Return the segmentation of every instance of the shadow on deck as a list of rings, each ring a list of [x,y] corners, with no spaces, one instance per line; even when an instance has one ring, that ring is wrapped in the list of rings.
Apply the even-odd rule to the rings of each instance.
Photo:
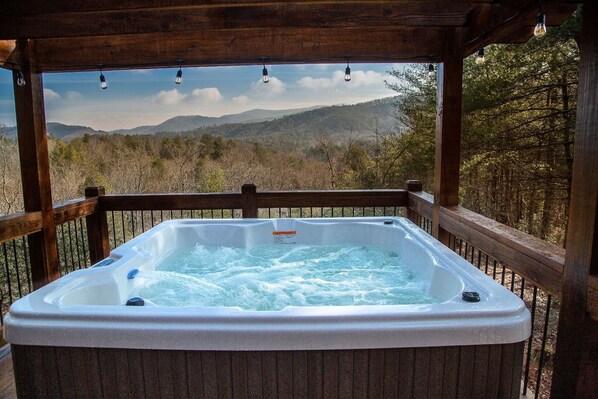
[[[9,346],[7,345],[0,348],[0,399],[12,399],[17,398],[16,391],[16,387],[15,383],[13,370],[12,357]]]

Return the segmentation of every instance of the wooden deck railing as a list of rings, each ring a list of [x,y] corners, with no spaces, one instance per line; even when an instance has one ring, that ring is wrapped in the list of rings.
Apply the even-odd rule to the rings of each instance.
[[[419,182],[409,181],[404,190],[299,191],[279,192],[257,192],[254,185],[244,185],[240,193],[125,195],[105,195],[102,188],[87,188],[85,197],[54,205],[54,215],[61,274],[86,267],[108,256],[110,250],[164,220],[176,218],[309,217],[376,216],[405,216],[428,232],[432,232],[433,196],[422,191]],[[525,386],[532,389],[536,397],[548,396],[550,381],[550,360],[554,347],[565,250],[460,207],[440,207],[439,214],[439,226],[449,232],[448,246],[466,259],[524,299],[533,315],[533,333],[526,346],[524,371]],[[11,302],[32,291],[26,236],[41,230],[41,212],[24,212],[0,218],[0,300],[3,314]],[[594,315],[598,315],[598,279],[592,279],[589,290],[590,306],[588,310]]]

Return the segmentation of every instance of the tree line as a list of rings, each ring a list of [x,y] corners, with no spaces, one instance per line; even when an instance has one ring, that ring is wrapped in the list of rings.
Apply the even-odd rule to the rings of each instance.
[[[428,65],[410,65],[404,69],[388,71],[401,83],[388,85],[396,92],[396,126],[388,130],[381,130],[375,126],[366,131],[354,131],[343,139],[323,131],[314,133],[315,138],[304,142],[279,140],[275,137],[226,139],[203,129],[201,135],[168,137],[158,136],[88,135],[67,141],[50,137],[49,144],[54,202],[79,197],[86,186],[102,185],[111,193],[192,192],[238,191],[243,183],[254,183],[261,190],[402,188],[406,179],[420,179],[427,191],[432,192],[433,183],[436,111],[436,77],[428,75]],[[493,45],[486,48],[486,62],[479,66],[472,55],[464,60],[460,202],[463,206],[511,226],[558,244],[564,244],[571,181],[579,51],[580,12],[560,27],[551,29],[543,39],[532,38],[524,45]],[[0,214],[11,213],[22,209],[16,141],[0,135]]]

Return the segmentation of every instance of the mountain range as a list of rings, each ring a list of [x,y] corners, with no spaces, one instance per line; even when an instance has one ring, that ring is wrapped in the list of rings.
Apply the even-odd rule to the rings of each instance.
[[[55,137],[67,140],[89,134],[112,134],[145,135],[149,134],[170,135],[180,134],[191,135],[200,135],[204,133],[234,138],[275,135],[281,133],[291,133],[297,137],[309,133],[326,132],[333,135],[365,130],[372,131],[375,127],[384,130],[392,128],[395,124],[393,98],[386,98],[358,104],[281,110],[272,110],[256,109],[236,114],[226,115],[219,117],[208,117],[199,115],[174,117],[156,125],[141,126],[130,129],[121,129],[110,131],[97,130],[86,126],[70,125],[54,122],[47,122],[47,132]],[[16,137],[16,127],[5,127],[1,133],[9,137]]]

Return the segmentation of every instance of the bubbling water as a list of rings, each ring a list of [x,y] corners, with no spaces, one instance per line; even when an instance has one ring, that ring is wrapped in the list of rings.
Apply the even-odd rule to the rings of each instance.
[[[130,295],[141,297],[159,306],[183,306],[238,307],[245,310],[280,310],[288,306],[333,306],[411,304],[433,303],[438,301],[427,293],[427,284],[414,273],[401,264],[400,257],[397,253],[372,246],[352,245],[260,245],[248,248],[211,247],[198,244],[195,248],[177,249],[158,264],[155,271],[139,273],[137,277],[145,281]]]

